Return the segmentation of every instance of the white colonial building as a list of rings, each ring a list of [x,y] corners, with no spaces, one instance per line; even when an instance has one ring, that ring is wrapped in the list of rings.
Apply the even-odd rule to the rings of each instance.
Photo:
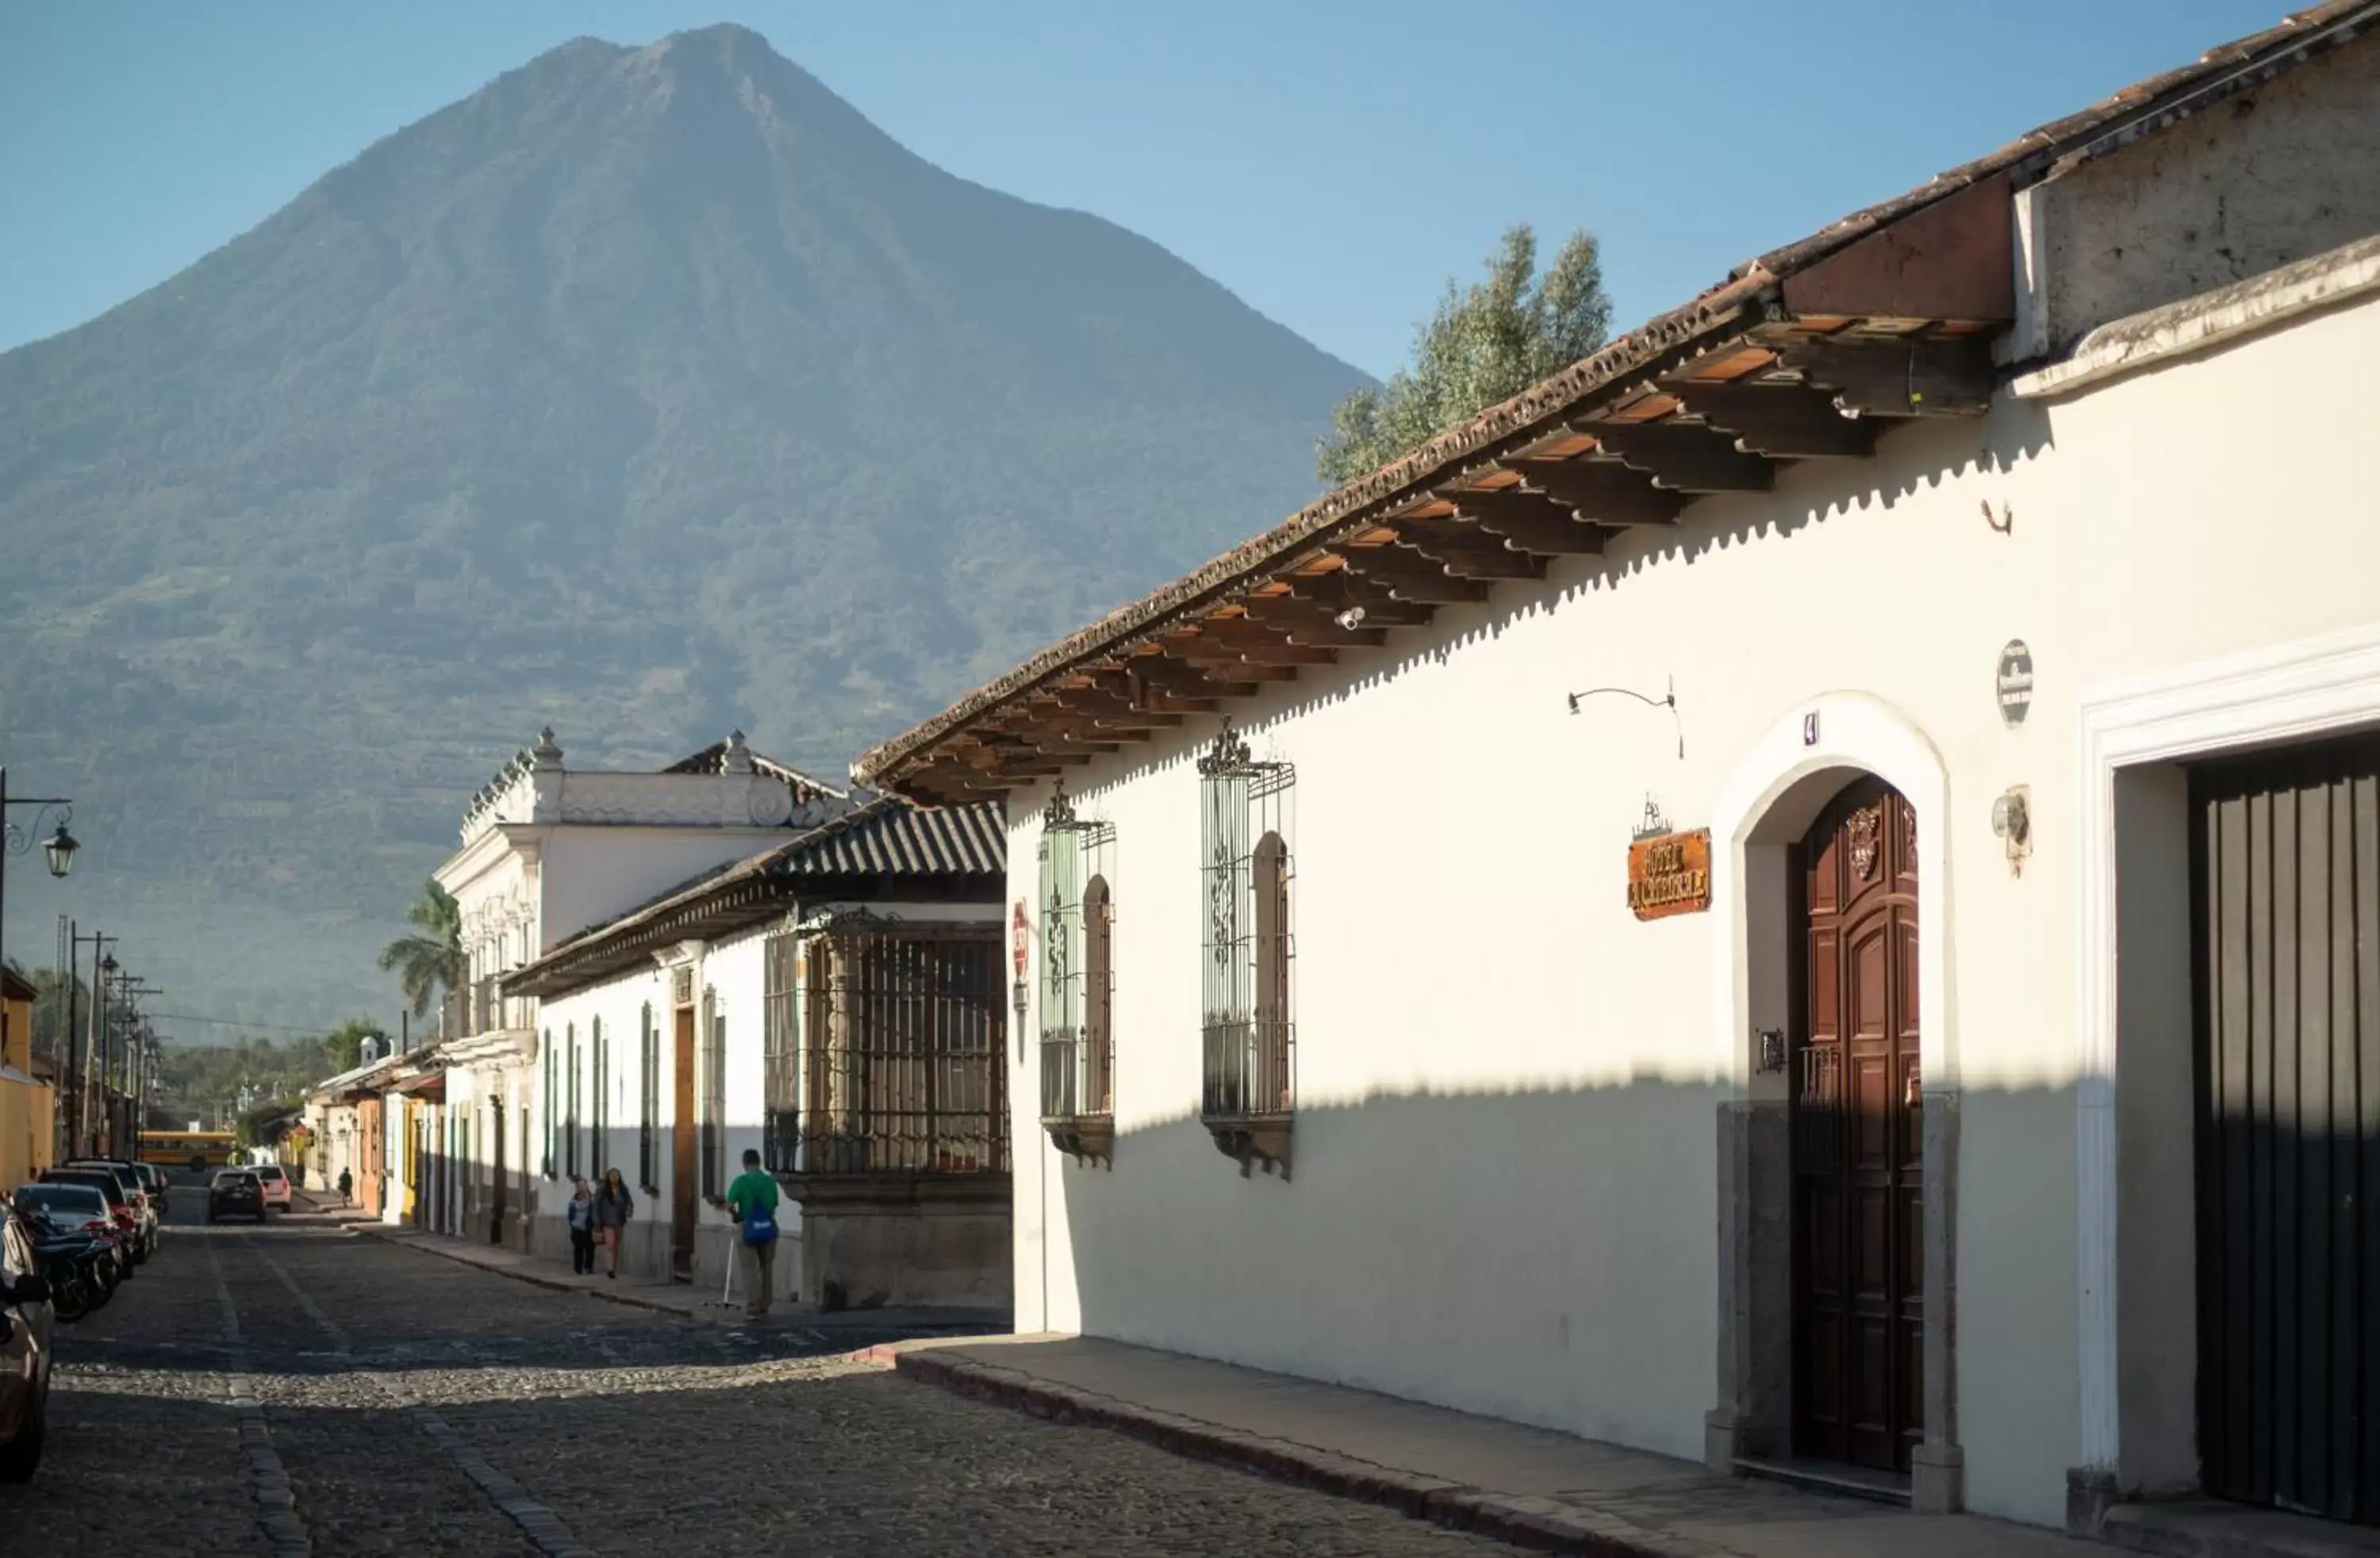
[[[1709,292],[1047,652],[862,760],[857,780],[935,803],[1005,797],[1012,911],[1031,935],[1026,1048],[1012,1048],[1018,1328],[1090,1333],[1373,1388],[1736,1467],[1828,1476],[1915,1502],[2097,1532],[2183,1492],[2375,1524],[2380,1515],[2380,6],[2327,5],[1744,265]]]
[[[450,1002],[443,1038],[423,1065],[383,1102],[390,1192],[377,1199],[382,1216],[528,1248],[540,1206],[548,1219],[559,1213],[543,1143],[549,1128],[533,1079],[542,1063],[536,998],[507,991],[507,980],[554,945],[686,882],[851,810],[844,793],[749,751],[740,732],[657,773],[572,770],[549,729],[474,797],[462,824],[460,848],[433,873],[458,906],[469,981]]]
[[[1009,1138],[1002,922],[1005,842],[998,808],[987,803],[932,811],[883,797],[558,943],[508,980],[508,992],[539,1002],[535,1066],[519,1087],[540,1130],[524,1157],[541,1176],[533,1248],[563,1259],[568,1236],[557,1212],[573,1178],[618,1167],[639,1204],[623,1243],[624,1273],[680,1277],[722,1291],[738,1232],[723,1200],[747,1150],[758,1150],[791,1197],[781,1214],[776,1292],[820,1306],[952,1305],[1005,1311],[1010,1301]]]

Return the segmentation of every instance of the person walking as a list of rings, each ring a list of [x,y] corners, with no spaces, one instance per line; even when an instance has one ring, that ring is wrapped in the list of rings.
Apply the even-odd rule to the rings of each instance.
[[[337,1187],[343,1207],[351,1202],[352,1179],[351,1172],[344,1166],[338,1175]]]
[[[587,1181],[582,1177],[574,1180],[575,1194],[565,1210],[565,1218],[571,1239],[574,1274],[592,1274],[594,1270],[593,1199]]]
[[[597,1240],[605,1252],[607,1260],[606,1279],[616,1280],[620,1245],[626,1223],[633,1214],[634,1204],[620,1169],[613,1167],[606,1170],[593,1205],[593,1223]]]
[[[778,1236],[776,1218],[780,1197],[776,1180],[761,1169],[759,1150],[747,1149],[742,1155],[744,1170],[730,1185],[726,1199],[728,1208],[739,1223],[742,1245],[756,1257],[757,1275],[754,1303],[747,1313],[755,1321],[765,1317],[773,1301],[773,1263]]]

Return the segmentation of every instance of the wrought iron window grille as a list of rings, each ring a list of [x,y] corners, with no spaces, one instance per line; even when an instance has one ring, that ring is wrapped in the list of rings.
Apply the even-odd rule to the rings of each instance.
[[[640,1051],[638,1162],[639,1182],[649,1192],[657,1191],[655,1132],[659,1093],[659,1034],[650,1001],[642,1004],[640,1018]]]
[[[1002,940],[996,926],[910,924],[811,934],[803,946],[802,1016],[795,1061],[800,1091],[794,1154],[797,1174],[806,1176],[1006,1175],[1009,1167]]]
[[[794,1173],[797,1168],[800,1132],[799,1000],[802,937],[796,930],[787,929],[770,933],[762,944],[763,980],[762,1002],[764,1075],[763,1162],[771,1174]]]
[[[725,1167],[725,1015],[714,990],[706,987],[702,992],[699,1033],[703,1039],[700,1067],[702,1096],[699,1140],[701,1166],[701,1193],[706,1199],[716,1201],[724,1197],[727,1181]]]
[[[1038,854],[1038,901],[1042,945],[1038,1010],[1042,1123],[1055,1147],[1080,1161],[1090,1160],[1112,1166],[1114,1039],[1112,937],[1115,830],[1109,822],[1079,817],[1061,781],[1044,809]]]
[[[1202,859],[1202,1116],[1219,1150],[1240,1163],[1244,1177],[1257,1163],[1287,1179],[1295,1095],[1293,1001],[1293,765],[1257,758],[1227,717],[1208,753],[1199,760]]]

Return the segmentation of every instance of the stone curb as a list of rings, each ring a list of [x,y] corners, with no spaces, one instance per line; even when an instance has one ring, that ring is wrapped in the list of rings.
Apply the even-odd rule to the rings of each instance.
[[[606,1302],[686,1318],[686,1311],[678,1307],[622,1293],[582,1287],[522,1268],[481,1261],[436,1245],[383,1230],[384,1224],[355,1225],[354,1230],[398,1248],[414,1249],[487,1272],[558,1292],[582,1294]]]
[[[1709,1558],[1722,1550],[1658,1532],[1554,1501],[1506,1494],[1378,1465],[1322,1449],[1280,1440],[1034,1378],[1023,1372],[939,1354],[930,1346],[890,1343],[857,1355],[911,1380],[1026,1412],[1055,1422],[1109,1427],[1184,1456],[1228,1465],[1336,1495],[1381,1505],[1415,1517],[1536,1551],[1605,1558]]]

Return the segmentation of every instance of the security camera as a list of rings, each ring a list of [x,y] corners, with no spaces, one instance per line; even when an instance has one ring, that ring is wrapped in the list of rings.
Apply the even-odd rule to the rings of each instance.
[[[1336,615],[1335,622],[1342,630],[1354,630],[1366,618],[1366,609],[1359,605],[1349,608]]]

